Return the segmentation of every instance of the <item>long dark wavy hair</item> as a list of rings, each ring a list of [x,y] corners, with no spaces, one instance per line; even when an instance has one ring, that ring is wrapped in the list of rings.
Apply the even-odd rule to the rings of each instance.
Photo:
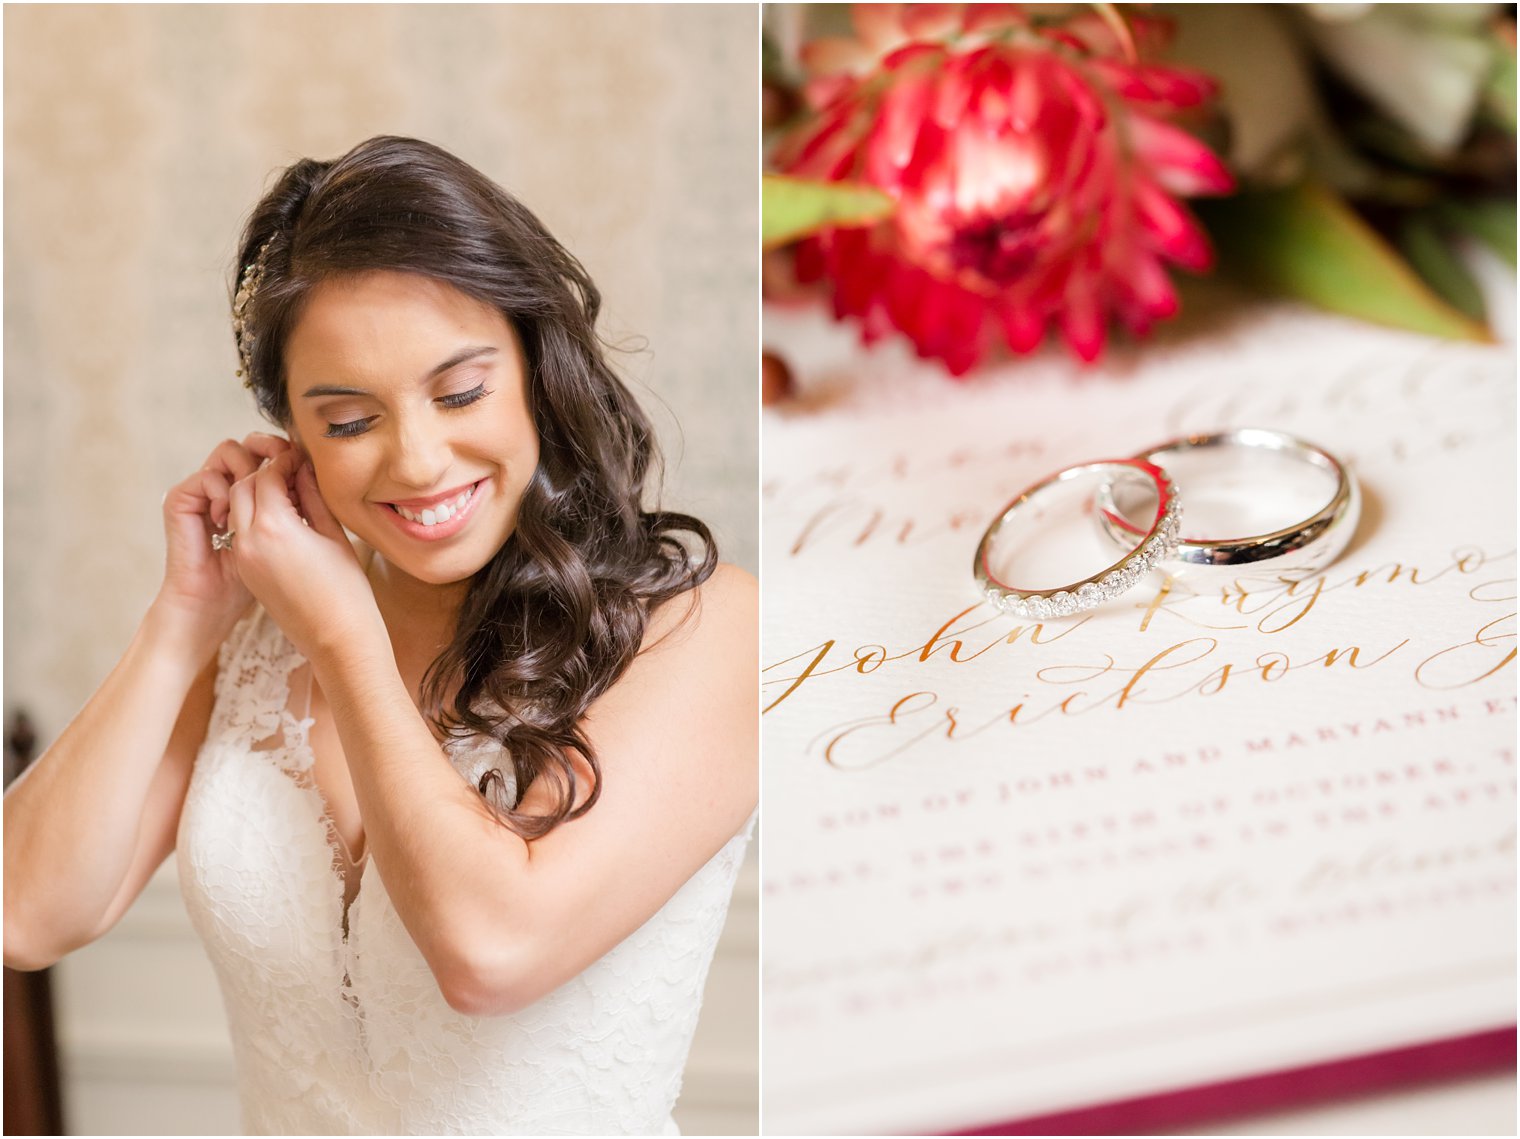
[[[601,791],[601,766],[579,723],[591,703],[621,676],[639,651],[650,609],[704,581],[713,571],[718,553],[707,526],[689,515],[644,509],[645,484],[659,458],[650,422],[607,362],[595,326],[602,299],[585,270],[523,205],[475,169],[434,144],[384,135],[367,140],[333,162],[304,159],[287,168],[255,208],[241,236],[233,294],[256,262],[262,270],[243,314],[246,381],[264,416],[284,429],[291,422],[282,349],[313,287],[332,277],[375,270],[410,271],[445,283],[501,312],[519,334],[527,365],[530,405],[540,441],[540,460],[522,498],[514,533],[469,583],[452,641],[430,667],[423,681],[423,711],[442,737],[484,734],[499,740],[513,767],[515,795],[507,797],[501,769],[487,770],[477,788],[505,825],[529,840],[589,811]],[[554,807],[544,815],[520,810],[525,791],[540,780],[552,784]],[[571,753],[582,754],[593,772],[591,788],[578,787]]]

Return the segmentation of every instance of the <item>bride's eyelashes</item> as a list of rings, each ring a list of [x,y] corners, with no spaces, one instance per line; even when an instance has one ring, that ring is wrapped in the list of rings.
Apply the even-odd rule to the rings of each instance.
[[[346,438],[363,434],[377,417],[369,416],[345,421],[328,423],[323,436],[329,438]],[[456,409],[466,407],[493,393],[483,382],[474,388],[461,392],[439,397],[436,402],[445,408]]]
[[[329,422],[323,437],[330,438],[344,438],[358,435],[367,430],[368,426],[376,417],[372,416],[353,420],[340,422]]]
[[[473,388],[465,391],[441,397],[437,401],[443,406],[451,409],[467,406],[491,394],[491,390],[486,388],[483,382]]]

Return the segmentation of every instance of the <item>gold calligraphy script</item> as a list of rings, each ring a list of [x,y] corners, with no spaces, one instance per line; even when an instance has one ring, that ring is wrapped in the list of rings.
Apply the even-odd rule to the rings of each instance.
[[[1404,668],[1416,686],[1438,692],[1468,687],[1506,670],[1515,660],[1514,580],[1493,572],[1515,552],[1491,556],[1475,545],[1456,549],[1444,564],[1422,567],[1409,562],[1253,584],[1237,582],[1203,594],[1168,578],[1134,606],[1139,646],[1115,652],[1090,643],[1115,624],[1091,614],[1064,622],[1019,624],[979,603],[959,610],[924,639],[899,648],[875,642],[848,648],[831,637],[764,668],[768,714],[784,704],[848,684],[868,683],[884,700],[877,711],[826,727],[811,744],[835,768],[857,770],[884,762],[931,738],[957,743],[1046,720],[1213,696],[1301,677]],[[1466,627],[1445,623],[1435,630],[1378,618],[1403,612],[1410,591],[1440,584],[1461,589],[1461,604],[1473,614]],[[958,674],[984,680],[988,666],[1006,670],[997,688],[1026,690],[992,707],[977,707],[945,690]],[[1343,630],[1347,616],[1355,616],[1362,633],[1303,647],[1321,622]],[[1290,653],[1274,642],[1291,628],[1297,638]]]

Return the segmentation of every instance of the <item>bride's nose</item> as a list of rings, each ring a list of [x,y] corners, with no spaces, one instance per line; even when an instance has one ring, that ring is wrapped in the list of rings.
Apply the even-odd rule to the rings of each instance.
[[[447,475],[452,459],[452,452],[445,432],[436,425],[427,423],[425,417],[402,422],[394,436],[389,461],[391,477],[398,482],[422,490],[435,489]]]

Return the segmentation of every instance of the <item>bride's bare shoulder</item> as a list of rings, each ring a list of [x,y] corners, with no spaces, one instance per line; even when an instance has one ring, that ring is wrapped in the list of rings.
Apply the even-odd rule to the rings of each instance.
[[[704,809],[688,821],[704,859],[733,834],[755,805],[759,702],[758,587],[753,576],[733,565],[720,565],[705,581],[660,605],[650,616],[640,652],[620,678],[594,703],[586,722],[609,779],[602,796],[609,802],[631,795],[624,780],[613,790],[614,770],[641,772],[633,786],[680,788]]]
[[[720,563],[709,577],[698,586],[672,598],[657,608],[650,616],[644,639],[645,653],[669,644],[674,651],[685,644],[686,650],[724,646],[753,665],[758,644],[758,582],[751,574],[732,564]]]
[[[736,566],[721,563],[704,582],[665,601],[650,613],[639,652],[626,671],[598,701],[600,713],[637,709],[641,719],[660,706],[674,714],[697,695],[714,708],[729,707],[738,721],[754,715],[751,705],[758,682],[758,587],[754,577]]]

